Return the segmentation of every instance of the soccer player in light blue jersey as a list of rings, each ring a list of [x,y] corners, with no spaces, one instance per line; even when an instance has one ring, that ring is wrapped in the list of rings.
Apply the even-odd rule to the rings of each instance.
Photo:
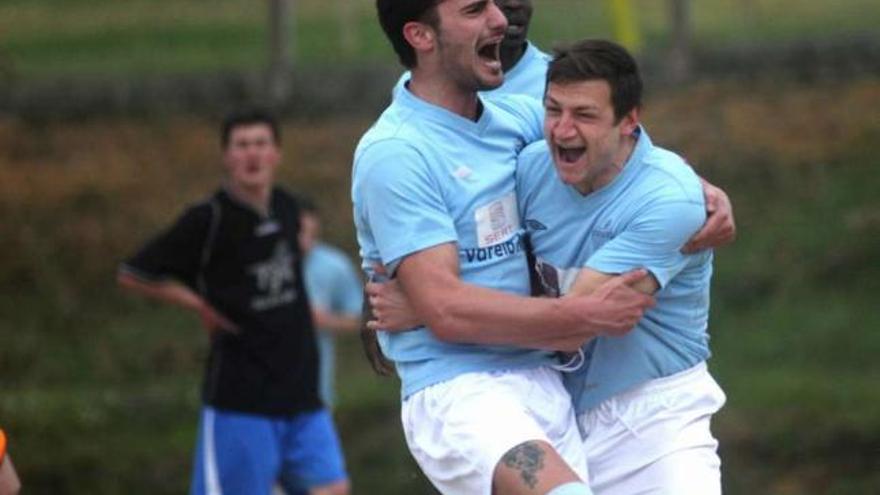
[[[354,334],[360,329],[363,298],[362,283],[353,264],[342,250],[321,241],[321,221],[318,209],[311,201],[300,199],[300,220],[299,243],[304,254],[303,265],[303,276],[316,329],[319,359],[319,393],[323,402],[330,409],[335,403],[335,371],[336,363],[335,340],[337,335]]]
[[[515,94],[529,96],[540,101],[543,97],[547,67],[551,56],[542,51],[528,40],[528,32],[533,12],[532,0],[495,0],[496,4],[509,22],[501,45],[500,58],[504,75],[504,83],[499,87],[482,91],[481,95],[486,98]],[[411,71],[407,71],[401,75],[392,92],[395,98],[411,78]]]
[[[585,347],[586,365],[566,376],[566,387],[572,395],[588,461],[591,487],[597,495],[647,493],[708,495],[720,493],[720,461],[710,427],[710,417],[722,407],[726,397],[707,370],[705,362],[710,356],[707,329],[713,251],[707,250],[685,255],[680,249],[703,224],[706,216],[701,180],[680,156],[654,145],[639,119],[642,85],[635,61],[622,47],[607,41],[587,40],[558,51],[549,67],[544,142],[534,143],[521,153],[516,178],[522,217],[533,246],[538,273],[548,295],[588,294],[611,276],[641,267],[651,273],[637,288],[656,297],[657,306],[647,311],[632,333],[613,337],[599,336]]]
[[[380,335],[383,350],[394,361],[402,383],[402,420],[409,449],[431,482],[443,493],[587,495],[586,465],[569,398],[563,386],[552,349],[575,349],[598,333],[628,331],[654,299],[628,287],[645,276],[642,270],[613,279],[589,296],[560,299],[529,298],[530,286],[515,193],[516,153],[541,136],[542,109],[532,98],[510,97],[491,101],[479,98],[476,91],[498,87],[503,80],[500,49],[508,24],[498,7],[488,0],[377,0],[380,23],[403,63],[412,70],[410,82],[361,140],[355,153],[352,193],[357,234],[365,269],[370,273],[376,263],[397,280],[425,326],[410,332]]]

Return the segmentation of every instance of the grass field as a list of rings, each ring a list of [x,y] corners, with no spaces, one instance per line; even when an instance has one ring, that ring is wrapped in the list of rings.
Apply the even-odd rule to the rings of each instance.
[[[230,70],[261,70],[265,64],[265,4],[247,0],[8,0],[0,3],[0,78],[43,78],[61,75],[151,74]],[[842,0],[834,3],[818,0],[701,0],[692,2],[695,45],[702,47],[741,43],[753,44],[822,37],[834,37],[874,32],[880,16],[880,3],[873,0]],[[292,0],[296,14],[291,43],[297,60],[303,64],[363,64],[394,60],[375,21],[371,0]],[[612,36],[607,1],[543,0],[537,3],[531,38],[548,49],[557,41],[588,36]],[[643,35],[645,48],[656,51],[667,45],[666,1],[654,0],[632,0],[637,22]],[[349,22],[341,21],[343,9],[350,9]]]
[[[755,86],[709,83],[649,95],[645,120],[656,141],[684,153],[706,177],[724,186],[735,200],[740,232],[738,243],[717,253],[711,325],[713,356],[711,367],[728,394],[728,404],[717,417],[716,430],[722,444],[726,494],[872,494],[880,484],[880,413],[879,318],[873,309],[880,294],[880,210],[875,156],[880,152],[880,80],[863,80],[813,86],[777,82]],[[213,123],[173,117],[169,120],[93,120],[77,124],[0,121],[0,309],[0,422],[12,435],[11,449],[30,493],[182,493],[186,489],[198,402],[197,389],[205,347],[194,316],[119,295],[112,284],[116,262],[151,232],[168,221],[182,205],[207,193],[218,174]],[[372,376],[354,338],[342,344],[338,418],[357,494],[431,493],[406,452],[399,429],[397,381]],[[327,217],[329,241],[355,252],[347,198],[349,162],[354,144],[368,120],[286,124],[284,183],[303,191],[323,191],[317,198]]]

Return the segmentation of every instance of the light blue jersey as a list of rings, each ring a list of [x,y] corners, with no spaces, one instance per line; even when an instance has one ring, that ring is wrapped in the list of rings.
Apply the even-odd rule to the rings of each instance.
[[[362,283],[349,259],[341,250],[323,243],[317,243],[308,253],[304,259],[303,272],[304,280],[310,304],[326,312],[359,318],[362,310],[363,298]],[[324,329],[317,329],[317,339],[320,365],[319,374],[319,390],[322,400],[327,407],[331,407],[335,400],[334,388],[335,378],[335,349],[334,334]]]
[[[545,142],[535,143],[521,153],[517,175],[517,184],[523,221],[531,239],[543,285],[552,293],[560,295],[567,293],[580,267],[587,267],[603,273],[616,274],[643,267],[648,269],[659,282],[660,289],[656,294],[657,306],[649,310],[633,331],[622,337],[602,337],[595,339],[585,349],[588,361],[579,370],[566,376],[566,385],[572,395],[579,414],[616,394],[649,380],[670,375],[696,365],[709,357],[707,326],[712,256],[710,250],[687,256],[680,252],[681,247],[705,222],[704,198],[699,178],[679,156],[652,144],[648,135],[641,128],[636,147],[622,171],[610,184],[586,196],[559,180]]]
[[[529,294],[529,280],[515,193],[516,155],[529,143],[540,139],[543,110],[538,102],[524,96],[512,96],[484,102],[479,120],[475,122],[419,99],[408,91],[402,91],[361,140],[355,153],[352,194],[354,205],[354,217],[365,270],[370,273],[372,264],[380,260],[392,274],[402,259],[416,252],[445,243],[456,243],[459,255],[460,277],[464,282],[524,296]],[[548,353],[506,346],[485,346],[445,343],[436,339],[428,328],[423,327],[414,331],[392,334],[378,333],[384,353],[395,362],[405,397],[429,385],[447,380],[466,372],[524,368],[551,363],[552,357]]]
[[[543,102],[546,80],[546,74],[551,57],[537,48],[533,43],[528,42],[522,58],[508,71],[504,75],[504,83],[498,88],[480,93],[483,97],[492,98],[515,94],[526,95]],[[411,76],[410,71],[406,71],[401,76],[392,90],[392,97],[396,98],[400,91],[404,89]]]

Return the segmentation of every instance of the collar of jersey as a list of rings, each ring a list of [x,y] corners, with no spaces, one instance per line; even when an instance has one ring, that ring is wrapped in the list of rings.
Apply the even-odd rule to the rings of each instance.
[[[539,55],[538,49],[531,42],[527,41],[527,46],[522,56],[511,69],[505,73],[505,81],[514,77],[520,72],[525,71],[524,67],[528,66],[528,60],[529,60]]]
[[[410,111],[416,118],[430,120],[451,128],[481,135],[491,121],[490,109],[485,100],[478,96],[482,111],[478,120],[473,121],[439,106],[426,101],[413,94],[405,84],[395,102]]]
[[[248,211],[252,213],[261,220],[266,220],[274,217],[273,207],[275,199],[277,193],[277,189],[273,187],[270,196],[268,211],[264,214],[256,209],[252,206],[239,198],[230,191],[226,184],[224,184],[221,189],[223,196],[232,204]]]

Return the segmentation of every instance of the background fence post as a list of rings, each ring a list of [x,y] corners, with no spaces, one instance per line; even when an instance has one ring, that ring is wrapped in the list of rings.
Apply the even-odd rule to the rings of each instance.
[[[276,106],[283,106],[290,97],[292,90],[292,82],[291,78],[293,45],[292,40],[295,40],[295,31],[292,19],[293,4],[294,0],[269,0],[268,19],[268,50],[267,91],[270,102]]]

